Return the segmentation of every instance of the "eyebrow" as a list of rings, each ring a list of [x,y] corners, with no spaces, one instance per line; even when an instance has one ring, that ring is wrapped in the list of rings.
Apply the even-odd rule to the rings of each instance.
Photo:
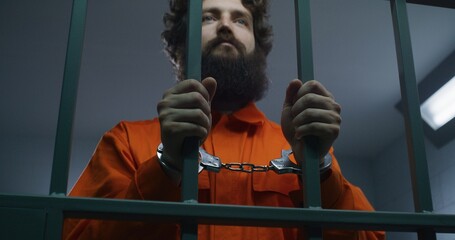
[[[250,13],[246,11],[238,10],[234,10],[230,13],[235,17],[240,17],[238,16],[246,17],[251,21],[252,21],[252,17]],[[216,15],[220,15],[221,14],[221,10],[220,9],[215,7],[210,7],[212,8],[203,9],[203,13],[208,13],[206,12],[212,13]]]

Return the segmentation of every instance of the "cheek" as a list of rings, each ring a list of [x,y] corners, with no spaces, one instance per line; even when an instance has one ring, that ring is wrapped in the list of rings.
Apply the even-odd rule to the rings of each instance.
[[[253,34],[247,34],[249,35],[244,35],[246,36],[244,40],[244,42],[246,49],[247,53],[250,53],[254,51],[255,47],[255,39]]]
[[[250,53],[254,51],[255,47],[255,39],[254,35],[253,30],[248,29],[244,28],[236,28],[234,32],[235,37],[244,45],[246,49],[246,53]]]
[[[202,47],[205,47],[207,43],[215,37],[213,33],[209,28],[210,27],[204,27],[202,28],[201,37],[201,41]]]

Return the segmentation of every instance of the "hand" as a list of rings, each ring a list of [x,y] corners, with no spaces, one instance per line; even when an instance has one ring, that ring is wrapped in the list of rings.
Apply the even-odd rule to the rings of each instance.
[[[194,80],[185,80],[180,82],[175,86],[165,92],[161,101],[158,103],[157,108],[161,130],[161,138],[163,145],[163,156],[165,156],[168,164],[178,169],[182,169],[182,163],[183,159],[182,152],[183,142],[186,137],[197,137],[202,140],[201,143],[205,140],[211,128],[211,114],[210,103],[215,93],[217,84],[214,78],[206,78],[201,82]]]
[[[320,83],[314,80],[303,83],[300,80],[296,79],[291,81],[287,89],[282,112],[281,123],[283,133],[287,140],[291,146],[297,161],[301,162],[303,158],[302,154],[304,145],[304,139],[309,136],[315,136],[318,140],[317,149],[320,159],[326,155],[339,133],[341,120],[340,113],[341,109],[339,104],[335,102],[334,98],[328,90]]]

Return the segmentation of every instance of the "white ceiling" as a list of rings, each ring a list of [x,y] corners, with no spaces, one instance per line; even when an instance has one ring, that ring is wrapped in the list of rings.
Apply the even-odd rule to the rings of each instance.
[[[345,156],[372,157],[404,133],[402,117],[394,107],[400,98],[397,67],[389,2],[382,0],[313,0],[312,8],[315,75],[333,94],[342,107],[343,120],[341,134],[335,145],[337,154]],[[80,79],[75,131],[76,138],[97,138],[121,120],[147,119],[156,116],[155,106],[163,91],[174,83],[172,70],[162,50],[160,35],[162,28],[162,15],[167,6],[167,1],[125,0],[98,0],[89,2],[85,44]],[[47,1],[18,0],[0,2],[0,107],[1,111],[0,128],[2,139],[12,135],[23,136],[54,136],[55,132],[64,62],[71,1]],[[408,8],[417,79],[423,79],[432,69],[455,49],[455,10],[408,4]],[[293,0],[272,0],[271,18],[275,32],[275,44],[269,58],[269,75],[272,82],[268,96],[258,104],[270,118],[278,122],[286,84],[297,75],[295,45]]]

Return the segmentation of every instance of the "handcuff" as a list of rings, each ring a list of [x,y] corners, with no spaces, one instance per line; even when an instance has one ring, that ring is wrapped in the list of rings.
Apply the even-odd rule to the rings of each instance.
[[[233,171],[254,172],[256,171],[261,172],[272,170],[278,174],[284,174],[289,173],[298,174],[302,173],[301,167],[293,162],[291,160],[289,156],[293,153],[292,150],[281,150],[281,157],[271,160],[268,166],[260,166],[247,163],[228,163],[226,164],[222,163],[219,157],[210,154],[200,147],[199,150],[199,155],[198,174],[205,170],[212,172],[220,172],[221,168],[225,168]],[[160,165],[167,170],[171,177],[176,178],[180,178],[180,171],[166,163],[163,154],[163,145],[161,142],[157,149],[157,155]],[[322,175],[331,169],[332,163],[332,158],[331,154],[327,153],[321,162],[319,167],[320,171],[320,175]],[[247,166],[246,171],[243,166]]]

